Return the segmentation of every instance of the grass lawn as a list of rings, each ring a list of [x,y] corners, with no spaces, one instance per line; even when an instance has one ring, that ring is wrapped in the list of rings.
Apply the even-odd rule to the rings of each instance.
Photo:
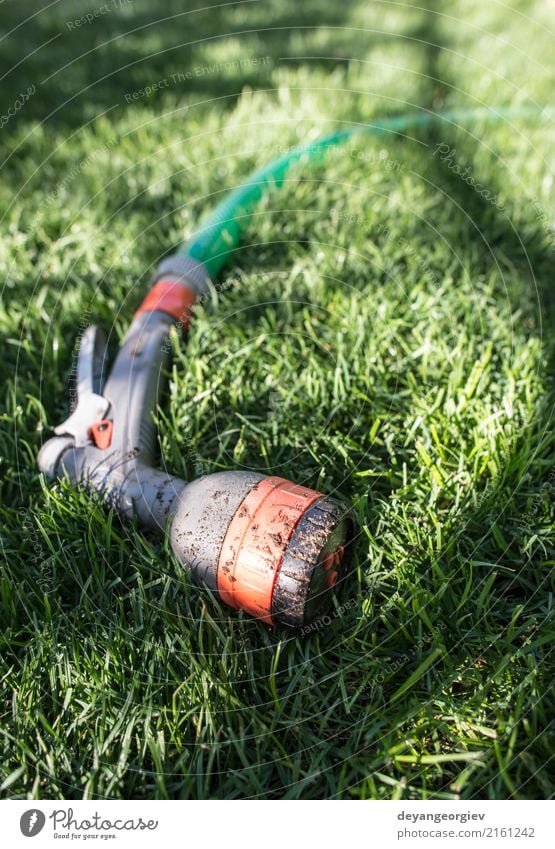
[[[66,415],[76,336],[92,321],[104,325],[114,351],[147,287],[152,269],[230,188],[284,149],[332,130],[419,108],[548,106],[554,93],[554,2],[378,2],[374,0],[238,2],[217,7],[174,0],[107,3],[89,24],[90,2],[0,3],[0,162],[1,373],[0,796],[38,798],[296,798],[411,799],[548,798],[554,793],[553,746],[553,493],[555,485],[553,300],[554,272],[553,114],[449,125],[352,141],[310,170],[298,170],[255,214],[217,295],[198,309],[187,347],[178,346],[159,425],[161,446],[169,470],[184,478],[226,469],[256,469],[341,495],[354,504],[360,522],[353,572],[330,617],[305,636],[273,629],[234,612],[189,582],[165,542],[121,521],[66,484],[45,485],[35,466],[39,446]]]

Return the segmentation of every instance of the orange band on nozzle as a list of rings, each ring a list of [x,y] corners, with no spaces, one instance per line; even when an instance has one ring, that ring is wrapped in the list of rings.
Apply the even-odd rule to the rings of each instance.
[[[174,280],[162,279],[157,282],[148,293],[137,311],[136,316],[146,312],[161,311],[170,315],[187,327],[191,316],[191,307],[196,299],[195,293],[181,283]]]
[[[273,624],[271,613],[273,591],[284,553],[296,526],[301,517],[312,504],[322,497],[321,493],[292,483],[279,477],[270,477],[262,480],[246,496],[232,519],[224,539],[219,558],[217,574],[218,591],[223,601],[234,608],[245,610],[268,624]]]

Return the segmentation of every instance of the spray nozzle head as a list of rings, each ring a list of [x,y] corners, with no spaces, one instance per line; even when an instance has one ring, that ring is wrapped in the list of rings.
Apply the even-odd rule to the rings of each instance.
[[[345,575],[353,529],[352,517],[342,504],[315,491],[278,477],[269,477],[247,472],[223,472],[201,478],[185,486],[176,505],[171,531],[172,546],[179,559],[191,569],[197,581],[208,585],[228,605],[243,610],[267,623],[299,627],[308,624],[327,606],[331,593]]]

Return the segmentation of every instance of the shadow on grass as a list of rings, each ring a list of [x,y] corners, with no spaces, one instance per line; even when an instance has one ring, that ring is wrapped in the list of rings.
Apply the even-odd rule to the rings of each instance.
[[[25,4],[5,3],[0,9],[0,21],[4,34],[0,59],[0,114],[6,113],[19,93],[34,85],[36,92],[13,121],[44,121],[49,115],[56,126],[68,130],[82,125],[107,109],[127,107],[126,97],[164,80],[168,82],[150,97],[143,96],[132,101],[134,105],[147,106],[156,101],[194,96],[201,100],[219,99],[223,110],[231,108],[244,87],[269,88],[272,71],[280,60],[287,60],[288,65],[319,64],[328,71],[331,56],[336,55],[336,65],[346,64],[359,46],[362,51],[385,36],[348,29],[343,36],[346,52],[337,51],[338,31],[349,24],[349,16],[361,0],[346,0],[341,4],[332,4],[327,0],[312,0],[303,5],[289,0],[269,4],[250,1],[221,3],[211,0],[184,8],[181,0],[169,0],[160,7],[140,0],[110,0],[91,9],[90,2],[51,5],[45,10],[40,0],[29,0]],[[320,56],[298,57],[299,40],[321,30]]]

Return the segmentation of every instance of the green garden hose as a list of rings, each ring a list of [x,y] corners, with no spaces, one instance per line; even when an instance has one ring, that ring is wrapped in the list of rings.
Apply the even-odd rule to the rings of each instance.
[[[303,629],[303,634],[328,609],[334,592],[347,575],[357,527],[351,509],[340,499],[280,477],[249,470],[222,470],[187,482],[154,466],[157,442],[154,414],[158,407],[171,352],[169,341],[172,328],[187,329],[197,299],[209,292],[210,279],[228,262],[257,204],[272,186],[281,186],[290,167],[301,160],[317,161],[328,149],[360,133],[398,132],[440,121],[452,123],[479,119],[498,120],[516,111],[451,111],[438,115],[422,112],[330,134],[308,145],[295,148],[258,171],[218,206],[195,237],[176,254],[161,261],[150,289],[136,313],[106,379],[102,368],[106,359],[106,341],[97,327],[88,327],[80,343],[77,367],[77,405],[69,417],[55,428],[55,436],[44,443],[38,456],[39,469],[51,478],[69,478],[74,485],[98,492],[109,508],[116,508],[123,518],[136,519],[146,527],[168,535],[175,556],[199,585],[206,586],[230,607],[242,610],[265,623]]]
[[[301,162],[311,163],[321,160],[329,149],[338,145],[357,135],[370,134],[377,135],[400,132],[441,122],[455,125],[466,124],[482,119],[492,122],[521,117],[540,117],[542,110],[532,107],[516,107],[503,109],[454,109],[439,113],[424,111],[389,117],[368,125],[358,126],[324,136],[309,144],[296,147],[257,170],[242,184],[225,197],[202,224],[199,232],[179,248],[177,256],[186,256],[201,263],[212,278],[228,263],[258,203],[272,187],[281,187],[291,166]]]

